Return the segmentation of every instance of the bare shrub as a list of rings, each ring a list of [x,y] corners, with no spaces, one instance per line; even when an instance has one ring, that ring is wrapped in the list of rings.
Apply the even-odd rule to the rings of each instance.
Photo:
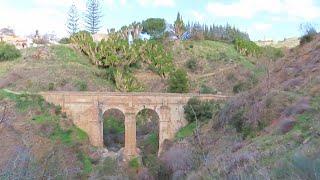
[[[9,159],[4,168],[0,170],[0,179],[36,179],[40,178],[38,173],[40,169],[36,163],[35,159],[31,152],[28,148],[21,146],[17,146],[14,151],[15,151],[14,155]]]
[[[180,171],[184,173],[186,173],[191,170],[194,166],[193,155],[191,150],[189,149],[191,148],[184,147],[180,147],[174,146],[169,149],[169,151],[165,152],[160,158],[161,161],[168,170],[173,173]]]

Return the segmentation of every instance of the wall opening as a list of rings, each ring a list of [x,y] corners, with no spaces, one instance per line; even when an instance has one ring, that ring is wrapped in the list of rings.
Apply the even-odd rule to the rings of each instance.
[[[136,119],[136,125],[137,133],[136,131],[137,142],[137,146],[140,150],[141,151],[142,159],[143,164],[147,166],[147,165],[151,163],[148,161],[154,161],[154,159],[157,159],[157,156],[159,148],[159,117],[156,111],[155,111],[151,109],[143,109],[137,114]]]
[[[118,152],[120,149],[124,147],[125,141],[125,116],[121,110],[117,109],[110,109],[106,111],[105,111],[103,115],[103,138],[104,146],[109,150],[114,152]]]

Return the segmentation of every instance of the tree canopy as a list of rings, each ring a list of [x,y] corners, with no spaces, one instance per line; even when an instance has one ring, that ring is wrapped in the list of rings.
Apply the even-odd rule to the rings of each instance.
[[[102,15],[100,1],[98,0],[88,0],[87,3],[87,7],[85,16],[85,20],[86,28],[91,34],[95,34],[96,33],[100,30],[101,26],[101,21]]]
[[[145,32],[152,36],[154,38],[158,38],[162,36],[163,35],[166,28],[166,24],[164,19],[158,18],[150,18],[142,22],[143,30],[142,32]]]

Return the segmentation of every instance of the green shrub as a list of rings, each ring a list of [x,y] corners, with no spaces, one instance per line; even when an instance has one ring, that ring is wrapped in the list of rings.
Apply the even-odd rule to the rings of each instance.
[[[184,111],[185,117],[188,121],[190,123],[195,121],[197,117],[198,120],[203,122],[212,119],[213,115],[220,110],[220,104],[212,101],[200,101],[200,100],[196,98],[192,98],[188,101],[187,105],[184,106]]]
[[[243,136],[243,138],[252,137],[256,136],[255,135],[255,131],[250,124],[246,123],[246,118],[244,117],[244,113],[245,113],[244,109],[241,109],[237,111],[232,118],[230,124],[235,128],[237,132],[242,134]]]
[[[208,86],[204,85],[203,84],[200,88],[200,93],[205,94],[216,94],[219,92],[214,88],[212,88]]]
[[[244,82],[241,82],[237,83],[237,84],[233,86],[233,92],[235,93],[239,93],[244,91],[248,89],[248,84]]]
[[[305,23],[307,24],[301,24],[300,27],[301,31],[304,33],[302,37],[300,39],[300,45],[303,45],[312,41],[317,34],[317,32],[314,26],[311,24]]]
[[[316,34],[305,34],[307,35],[303,35],[300,39],[300,45],[303,45],[310,42],[314,39],[315,35]]]
[[[184,139],[184,138],[192,135],[196,127],[196,123],[194,122],[191,123],[184,127],[179,130],[176,134],[176,138],[182,140],[180,139]]]
[[[135,158],[132,158],[129,162],[129,167],[136,169],[138,169],[140,166],[139,160],[136,156]]]
[[[76,86],[79,92],[80,91],[87,91],[88,87],[87,88],[87,83],[84,81],[78,81],[76,82]]]
[[[233,86],[233,91],[234,93],[238,93],[248,90],[252,89],[258,82],[258,80],[257,75],[253,73],[253,74],[250,75],[246,81],[242,81]]]
[[[187,74],[183,69],[179,69],[172,73],[171,74],[169,80],[169,92],[174,93],[187,93],[189,90],[189,81],[187,75]]]
[[[284,53],[282,49],[273,47],[271,46],[267,46],[262,48],[263,54],[264,57],[268,57],[269,59],[274,60],[278,59],[284,56]]]
[[[118,165],[116,159],[110,157],[106,157],[103,161],[103,162],[97,169],[97,173],[101,176],[106,175],[110,176],[113,175],[117,175],[118,171]]]
[[[122,121],[115,118],[116,117],[111,116],[104,120],[104,122],[103,127],[104,131],[108,132],[113,131],[115,133],[124,133],[125,131],[125,126],[123,121],[122,123]]]
[[[93,169],[93,168],[90,157],[84,153],[83,152],[79,152],[81,153],[78,153],[78,159],[82,162],[83,168],[82,167],[83,171],[82,171],[84,175],[87,175],[91,173]]]
[[[59,42],[61,44],[70,44],[71,43],[70,38],[65,37],[65,38],[60,39]]]
[[[6,43],[2,42],[0,42],[0,61],[13,60],[18,58],[21,57],[21,53],[14,45],[10,45]]]
[[[151,154],[150,155],[144,156],[143,157],[143,163],[148,169],[155,178],[160,170],[161,163],[159,161],[157,155]]]
[[[239,53],[245,56],[259,56],[261,53],[261,48],[253,42],[249,40],[244,39],[239,37],[236,37],[234,41],[235,47]]]
[[[193,59],[189,59],[186,63],[186,67],[192,71],[193,73],[197,68],[197,61],[196,60],[192,58]]]
[[[48,88],[49,91],[53,91],[54,89],[54,83],[49,83]]]

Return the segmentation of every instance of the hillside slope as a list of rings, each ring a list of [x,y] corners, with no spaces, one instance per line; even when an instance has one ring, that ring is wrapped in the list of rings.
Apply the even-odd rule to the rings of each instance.
[[[230,100],[221,110],[211,122],[202,125],[200,133],[177,142],[162,156],[162,161],[170,167],[174,176],[183,177],[189,179],[262,179],[320,179],[320,153],[319,149],[320,141],[320,53],[320,35],[312,42],[293,49],[283,58],[279,59],[270,66],[270,73],[263,77],[260,81],[252,90],[241,93]],[[174,165],[174,156],[183,152],[189,156],[180,157],[179,163]]]
[[[117,91],[112,82],[108,80],[105,70],[101,69],[90,64],[88,58],[70,47],[63,45],[58,46],[42,47],[27,49],[23,51],[23,57],[17,60],[0,62],[0,88],[7,88],[16,91],[38,92],[43,91]],[[213,93],[220,92],[226,94],[232,94],[234,86],[238,83],[247,80],[249,76],[254,75],[254,65],[246,58],[240,55],[235,49],[232,44],[212,41],[184,41],[180,43],[175,43],[172,47],[174,66],[187,70],[190,82],[190,92],[196,92]],[[147,67],[143,67],[135,70],[134,74],[143,86],[143,90],[147,92],[166,92],[168,85],[166,79],[163,79]],[[196,64],[191,67],[188,65],[188,61],[192,61]]]
[[[105,72],[95,67],[90,65],[88,59],[67,46],[60,45],[60,46],[41,47],[25,49],[23,52],[23,57],[17,60],[0,62],[0,88],[8,88],[17,91],[22,91],[35,92],[53,90],[62,91],[114,91],[113,85],[105,79]]]
[[[82,131],[74,126],[71,120],[61,113],[60,108],[47,103],[40,96],[23,94],[17,94],[0,89],[0,140],[1,144],[0,149],[1,153],[0,158],[0,179],[43,179],[78,178],[85,177],[92,171],[92,166],[88,156],[90,146],[87,135]]]

